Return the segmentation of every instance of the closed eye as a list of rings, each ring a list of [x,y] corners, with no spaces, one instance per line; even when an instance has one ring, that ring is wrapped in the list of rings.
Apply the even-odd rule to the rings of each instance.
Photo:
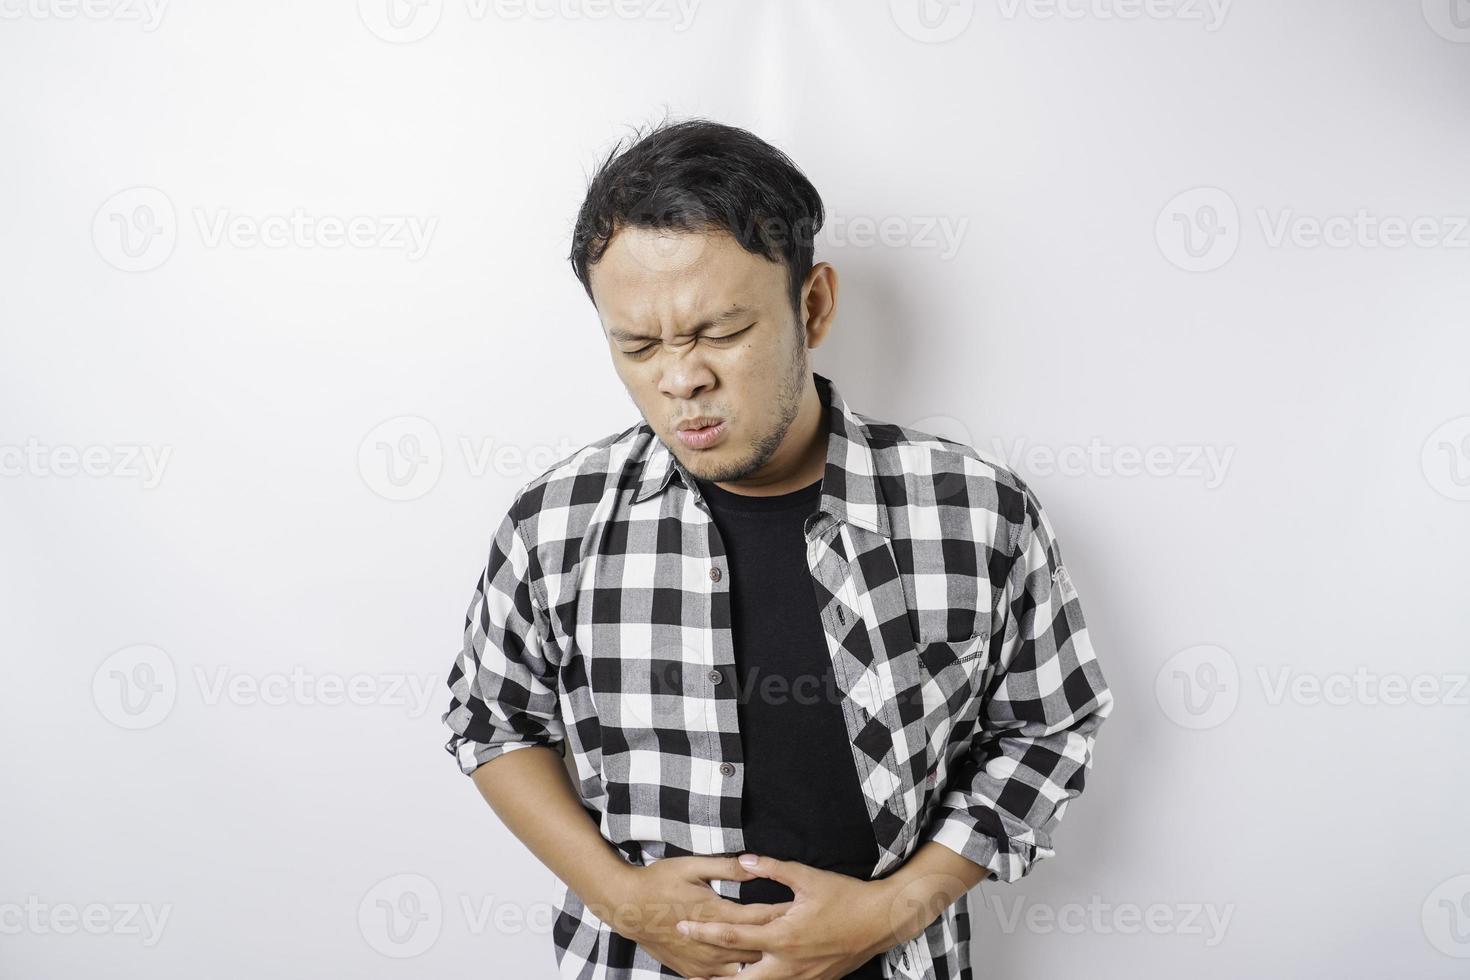
[[[730,334],[719,336],[706,336],[701,339],[721,345],[731,343],[758,324],[753,323]],[[642,359],[655,348],[658,344],[648,344],[634,349],[620,351],[624,356],[633,359]]]
[[[746,327],[729,334],[717,337],[707,337],[706,339],[714,342],[721,343],[732,341],[757,325],[753,323]]]

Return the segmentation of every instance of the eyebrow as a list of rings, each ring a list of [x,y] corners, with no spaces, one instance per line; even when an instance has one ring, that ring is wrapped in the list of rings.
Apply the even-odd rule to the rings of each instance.
[[[718,314],[699,323],[687,333],[696,334],[712,328],[721,326],[752,313],[751,308],[737,303]],[[617,341],[640,340],[658,340],[658,335],[651,335],[612,327],[609,331],[609,336]],[[675,336],[683,336],[686,332],[681,332]]]

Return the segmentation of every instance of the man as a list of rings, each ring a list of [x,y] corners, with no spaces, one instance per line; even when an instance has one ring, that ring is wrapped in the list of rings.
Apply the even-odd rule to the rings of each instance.
[[[832,265],[813,262],[812,239],[824,219],[819,194],[786,156],[744,130],[699,120],[658,127],[603,163],[591,183],[574,232],[572,263],[599,316],[614,367],[643,419],[564,458],[519,491],[498,529],[467,616],[463,649],[450,674],[449,749],[501,819],[560,880],[553,939],[562,977],[650,980],[660,977],[970,978],[969,920],[962,897],[985,876],[1014,882],[1052,852],[1052,836],[1068,802],[1082,792],[1096,733],[1113,706],[1048,519],[1021,478],[968,446],[857,414],[807,358],[834,326],[839,279]]]

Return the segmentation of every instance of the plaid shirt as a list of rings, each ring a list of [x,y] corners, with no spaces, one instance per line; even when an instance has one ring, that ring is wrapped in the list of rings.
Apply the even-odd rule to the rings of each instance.
[[[825,376],[816,375],[829,394],[827,456],[818,509],[806,522],[807,557],[851,745],[851,763],[857,772],[880,855],[870,878],[892,873],[925,841],[937,841],[1012,883],[1053,852],[1053,835],[1069,801],[1082,792],[1097,731],[1113,704],[1050,525],[1030,487],[1000,462],[963,444],[854,413]],[[448,748],[465,774],[506,752],[537,745],[571,752],[582,803],[630,863],[644,865],[670,855],[737,855],[744,847],[740,817],[743,781],[727,556],[695,481],[645,422],[579,449],[521,488],[499,527],[467,613],[463,647],[449,675]],[[589,980],[650,980],[678,975],[595,917],[563,883],[555,899],[553,937],[561,977]],[[883,974],[915,980],[968,980],[970,926],[966,902],[958,899],[919,936],[886,952]],[[715,892],[736,901],[738,882],[713,881]]]

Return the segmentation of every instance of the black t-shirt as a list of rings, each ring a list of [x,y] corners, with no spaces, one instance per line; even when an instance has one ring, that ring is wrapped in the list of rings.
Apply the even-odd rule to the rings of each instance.
[[[739,721],[745,766],[742,818],[746,850],[865,879],[878,860],[878,849],[858,779],[805,553],[804,519],[816,509],[822,481],[789,493],[771,496],[739,495],[700,479],[698,488],[708,504],[729,559]],[[794,895],[786,885],[760,877],[740,884],[740,903],[790,901]],[[847,977],[876,980],[882,976],[877,955]]]

